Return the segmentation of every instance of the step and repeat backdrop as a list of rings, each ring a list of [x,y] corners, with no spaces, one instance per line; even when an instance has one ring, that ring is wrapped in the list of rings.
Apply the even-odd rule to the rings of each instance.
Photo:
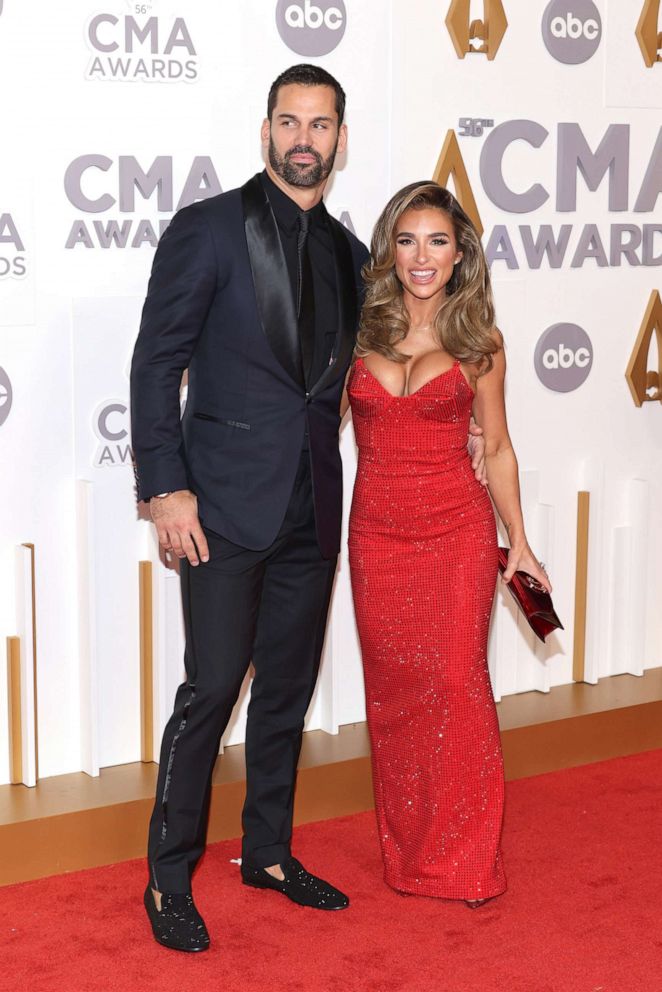
[[[497,696],[662,665],[662,416],[659,373],[662,336],[662,19],[659,0],[409,0],[246,0],[241,1],[0,0],[0,86],[3,96],[0,200],[0,626],[13,679],[0,678],[0,783],[136,761],[156,744],[184,669],[177,573],[159,555],[151,525],[134,499],[127,374],[155,244],[177,208],[239,185],[262,167],[259,133],[270,83],[288,64],[317,61],[339,78],[347,92],[350,142],[326,195],[329,210],[366,242],[386,199],[403,184],[437,175],[454,188],[481,227],[494,282],[499,323],[507,341],[509,421],[521,469],[523,504],[531,543],[550,571],[565,630],[539,645],[518,619],[506,592],[496,593],[489,664]],[[307,726],[331,731],[364,717],[363,688],[345,554],[338,573],[321,677]],[[356,459],[351,423],[341,433],[348,511]],[[242,741],[249,678],[224,741]],[[22,741],[16,754],[16,723],[20,716]]]

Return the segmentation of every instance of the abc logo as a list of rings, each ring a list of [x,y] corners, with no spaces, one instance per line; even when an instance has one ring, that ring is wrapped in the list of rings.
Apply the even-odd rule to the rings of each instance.
[[[579,325],[568,323],[558,323],[547,329],[540,338],[536,347],[534,357],[534,366],[539,379],[549,389],[559,392],[570,392],[582,385],[590,373],[593,359],[593,348],[587,333]]]
[[[593,0],[551,0],[544,12],[542,24],[543,39],[547,49],[554,58],[565,64],[580,64],[591,58],[597,50],[601,41],[602,27],[600,14]]]
[[[281,38],[290,49],[298,54],[308,56],[317,56],[326,55],[337,47],[344,35],[346,24],[346,12],[344,0],[279,0],[276,10],[276,23]]]
[[[13,394],[11,383],[9,378],[4,369],[0,366],[0,426],[2,426],[7,419],[11,410]]]

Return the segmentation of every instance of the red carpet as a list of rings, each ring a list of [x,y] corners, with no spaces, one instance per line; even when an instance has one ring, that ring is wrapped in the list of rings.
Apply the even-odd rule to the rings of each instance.
[[[141,902],[146,870],[140,861],[0,889],[0,989],[18,992],[286,992],[584,992],[661,992],[662,980],[662,752],[657,751],[510,783],[508,787],[504,853],[509,885],[507,894],[477,912],[451,902],[399,896],[384,887],[372,813],[304,826],[296,832],[296,853],[310,869],[318,869],[352,896],[350,910],[326,914],[296,907],[277,894],[252,890],[239,884],[237,867],[228,860],[239,855],[236,840],[211,846],[196,879],[196,897],[212,935],[212,950],[200,956],[187,956],[159,948],[152,940]]]

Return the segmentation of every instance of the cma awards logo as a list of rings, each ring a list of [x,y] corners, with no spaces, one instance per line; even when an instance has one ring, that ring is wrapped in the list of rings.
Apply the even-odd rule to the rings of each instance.
[[[133,455],[129,440],[130,431],[128,405],[126,401],[117,399],[110,399],[104,401],[95,411],[93,415],[93,429],[99,443],[92,462],[95,468],[120,467],[125,467],[133,465]]]
[[[347,15],[344,0],[278,0],[276,11],[276,25],[282,41],[295,53],[306,56],[320,56],[327,55],[339,45],[345,33]]]
[[[553,195],[556,214],[571,215],[577,212],[579,178],[591,194],[600,191],[611,213],[634,212],[634,218],[600,228],[597,223],[570,223],[533,225],[520,222],[516,228],[498,223],[488,235],[485,250],[489,265],[499,260],[515,271],[524,260],[529,269],[539,269],[545,261],[554,270],[569,262],[571,268],[581,268],[588,262],[599,267],[642,266],[662,266],[662,223],[655,213],[662,190],[662,128],[649,137],[650,157],[637,165],[638,182],[635,186],[630,153],[631,126],[627,124],[610,124],[597,144],[588,141],[579,123],[567,122],[557,124],[555,148],[549,144],[550,133],[540,122],[524,119],[506,121],[494,127],[494,120],[462,118],[464,140],[478,140],[471,135],[485,135],[478,163],[484,194],[498,210],[520,217],[541,210]],[[452,175],[458,197],[481,233],[483,228],[457,137],[449,131],[433,178],[443,186]],[[523,171],[521,155],[516,158],[511,146],[523,142],[535,150],[546,147],[538,166]],[[553,182],[536,180],[536,174],[546,178],[554,168]],[[636,223],[640,214],[649,214],[650,222]]]
[[[65,248],[72,249],[79,245],[89,248],[139,248],[143,246],[156,247],[159,238],[169,223],[173,212],[196,201],[219,194],[223,191],[214,166],[209,156],[196,156],[192,160],[177,191],[173,158],[169,156],[158,156],[145,167],[133,156],[120,156],[116,159],[100,154],[87,154],[75,158],[65,169],[64,184],[66,196],[73,207],[83,215],[74,219],[66,239]],[[151,208],[152,216],[136,218],[138,198]],[[88,215],[103,215],[103,219],[93,219]],[[154,211],[168,216],[154,217]]]
[[[92,464],[97,468],[132,467],[134,463],[133,453],[130,443],[130,417],[128,400],[113,398],[102,401],[93,413],[92,428],[98,442]],[[187,395],[187,385],[182,385],[180,396],[180,413],[183,414]]]
[[[11,213],[0,213],[0,281],[9,277],[22,278],[26,275],[27,267],[27,260],[25,246],[17,225]]]
[[[189,82],[198,78],[197,52],[187,23],[183,17],[152,13],[156,0],[144,3],[127,3],[132,13],[105,11],[94,14],[87,24],[85,32],[86,42],[92,53],[85,75],[88,80],[113,81]]]
[[[597,52],[602,37],[602,25],[600,13],[593,0],[551,0],[543,14],[542,27],[543,41],[548,51],[557,61],[567,64],[580,64],[586,62]]]
[[[4,424],[8,418],[11,410],[13,398],[13,392],[11,382],[8,375],[2,367],[0,367],[0,427]],[[2,8],[1,0],[0,1],[0,13]]]
[[[571,323],[557,323],[548,328],[542,335],[536,347],[534,357],[534,366],[539,379],[549,390],[565,393],[575,390],[584,383],[590,373],[593,361],[593,350],[591,341],[587,333],[578,325]]]

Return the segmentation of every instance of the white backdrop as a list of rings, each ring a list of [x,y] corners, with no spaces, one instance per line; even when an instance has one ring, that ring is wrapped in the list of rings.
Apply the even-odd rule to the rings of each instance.
[[[367,241],[379,211],[395,188],[431,176],[448,129],[456,130],[491,254],[499,321],[509,349],[508,412],[522,475],[525,514],[530,538],[549,568],[566,630],[541,649],[517,622],[512,607],[498,592],[489,659],[496,695],[570,682],[572,678],[576,492],[591,490],[587,674],[590,678],[662,665],[661,560],[662,412],[657,402],[635,408],[623,375],[652,289],[661,288],[662,64],[646,68],[634,34],[644,0],[554,0],[555,32],[546,48],[542,25],[547,2],[504,2],[510,24],[493,60],[476,53],[459,60],[444,22],[450,0],[300,0],[187,1],[70,0],[67,4],[5,0],[0,6],[0,83],[4,96],[0,179],[0,635],[16,634],[22,605],[15,573],[15,547],[25,541],[35,544],[38,675],[39,770],[42,776],[139,760],[138,560],[155,561],[157,736],[181,673],[181,633],[176,576],[161,564],[149,524],[138,519],[130,464],[127,373],[156,236],[180,203],[239,185],[262,166],[259,137],[269,84],[283,68],[298,61],[319,61],[340,79],[347,91],[350,145],[326,196],[329,209]],[[345,555],[338,574],[320,685],[307,725],[329,729],[364,718],[362,684]],[[577,324],[589,338],[590,373],[576,389],[561,391],[582,368],[534,370],[534,352],[544,331],[556,324]],[[9,781],[5,678],[0,679],[0,782]],[[557,37],[576,23],[587,28],[580,65],[559,61],[573,41]],[[568,247],[536,263],[534,244],[547,225]],[[342,436],[348,510],[355,460],[351,424]],[[573,362],[573,333],[562,327],[544,347]],[[224,742],[242,741],[245,694]],[[537,183],[550,195],[533,208],[520,197]],[[471,0],[471,18],[483,17],[483,0]],[[620,239],[634,246],[627,256],[611,247]],[[607,135],[604,162],[593,155]],[[657,368],[654,345],[647,367]]]

